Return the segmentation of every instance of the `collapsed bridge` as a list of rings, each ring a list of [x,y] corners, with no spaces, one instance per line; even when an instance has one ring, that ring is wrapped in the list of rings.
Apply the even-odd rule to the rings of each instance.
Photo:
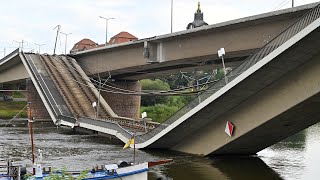
[[[163,47],[168,41],[161,42],[161,39],[142,40],[117,47],[110,47],[82,53],[73,57],[65,56],[32,54],[16,51],[0,61],[0,71],[1,75],[13,74],[9,67],[26,70],[26,74],[18,74],[16,78],[30,77],[33,84],[52,120],[57,124],[88,129],[112,135],[125,142],[132,136],[132,130],[141,132],[136,138],[136,148],[162,148],[202,155],[239,154],[253,154],[291,135],[320,121],[318,109],[320,102],[320,52],[319,48],[320,42],[320,6],[314,3],[302,16],[298,16],[295,21],[285,28],[262,46],[254,51],[247,52],[244,59],[234,64],[232,70],[227,74],[228,82],[223,78],[210,86],[206,91],[199,95],[201,102],[198,97],[177,112],[162,124],[147,122],[142,127],[139,118],[129,117],[122,117],[117,114],[112,106],[113,101],[108,101],[106,96],[99,98],[99,90],[94,87],[94,82],[81,67],[87,63],[91,53],[93,59],[101,61],[103,53],[112,59],[112,51],[120,48],[121,52],[127,49],[132,55],[132,48],[140,47],[140,42],[145,45],[140,49],[142,53],[144,48],[150,48]],[[146,74],[140,73],[147,65],[132,66],[130,76],[132,80]],[[230,137],[224,133],[225,125],[228,120],[235,125],[235,133]],[[167,64],[172,65],[180,61],[160,62],[150,65],[150,70],[156,66],[163,67]],[[101,110],[97,115],[91,104],[100,99]],[[114,67],[114,71],[106,70],[116,74],[121,72]],[[203,28],[198,35],[207,36]],[[103,73],[103,68],[97,69],[97,73]],[[156,55],[148,57],[158,57],[158,51],[154,51]],[[133,69],[137,70],[138,74],[132,74]],[[119,79],[124,78],[124,74],[118,75]],[[286,14],[282,18],[290,16]],[[10,77],[6,77],[10,82]],[[145,129],[149,129],[146,133]]]

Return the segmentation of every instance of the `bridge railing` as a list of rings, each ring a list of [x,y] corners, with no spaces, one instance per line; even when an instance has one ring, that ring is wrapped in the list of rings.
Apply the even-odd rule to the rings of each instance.
[[[268,55],[276,49],[305,28],[320,17],[320,3],[318,5],[305,14],[301,17],[295,22],[278,35],[268,43],[251,55],[238,66],[226,74],[228,80],[227,84],[229,83],[251,67]],[[211,85],[206,91],[202,93],[190,102],[175,113],[164,122],[156,128],[148,133],[144,135],[140,136],[140,137],[144,142],[157,134],[180,118],[185,114],[197,106],[203,101],[215,93],[226,85],[225,77],[222,77],[221,79]]]
[[[18,48],[12,52],[1,59],[0,60],[0,64],[1,64],[9,59],[14,55],[19,53],[20,51],[20,49]]]

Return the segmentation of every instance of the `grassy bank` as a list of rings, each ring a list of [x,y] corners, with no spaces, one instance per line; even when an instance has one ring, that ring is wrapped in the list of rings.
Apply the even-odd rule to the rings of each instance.
[[[3,102],[0,102],[0,119],[10,119],[14,117],[19,111],[25,107],[26,103],[27,102],[12,102],[14,101],[5,102],[1,101]],[[25,110],[21,112],[17,118],[27,118],[27,109],[25,109]]]

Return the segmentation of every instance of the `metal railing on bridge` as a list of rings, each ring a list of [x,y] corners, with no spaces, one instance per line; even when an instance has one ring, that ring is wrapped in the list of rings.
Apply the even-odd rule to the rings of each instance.
[[[140,143],[149,139],[157,134],[173,123],[180,118],[185,114],[200,104],[199,99],[204,100],[208,98],[240,75],[275,50],[312,23],[316,20],[320,18],[320,3],[318,5],[305,14],[290,26],[287,28],[268,43],[251,55],[238,66],[226,74],[228,81],[226,85],[225,77],[223,77],[219,80],[211,85],[206,91],[200,94],[194,99],[189,103],[183,107],[156,128],[148,133],[137,138],[137,143]]]

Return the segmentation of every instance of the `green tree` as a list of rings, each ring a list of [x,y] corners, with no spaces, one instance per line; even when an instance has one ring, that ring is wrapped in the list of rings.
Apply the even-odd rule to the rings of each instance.
[[[141,80],[140,82],[142,86],[142,90],[148,90],[153,91],[151,90],[160,91],[166,91],[170,90],[170,88],[169,84],[164,82],[159,79],[152,80],[150,79],[144,79],[146,80]],[[144,106],[152,106],[156,104],[164,104],[167,102],[169,98],[166,96],[142,96],[141,101],[141,105]]]
[[[153,106],[143,107],[141,107],[141,112],[147,112],[148,117],[150,117],[153,121],[161,123],[164,121],[177,111],[179,108],[175,106],[169,106],[165,104],[157,104]]]

